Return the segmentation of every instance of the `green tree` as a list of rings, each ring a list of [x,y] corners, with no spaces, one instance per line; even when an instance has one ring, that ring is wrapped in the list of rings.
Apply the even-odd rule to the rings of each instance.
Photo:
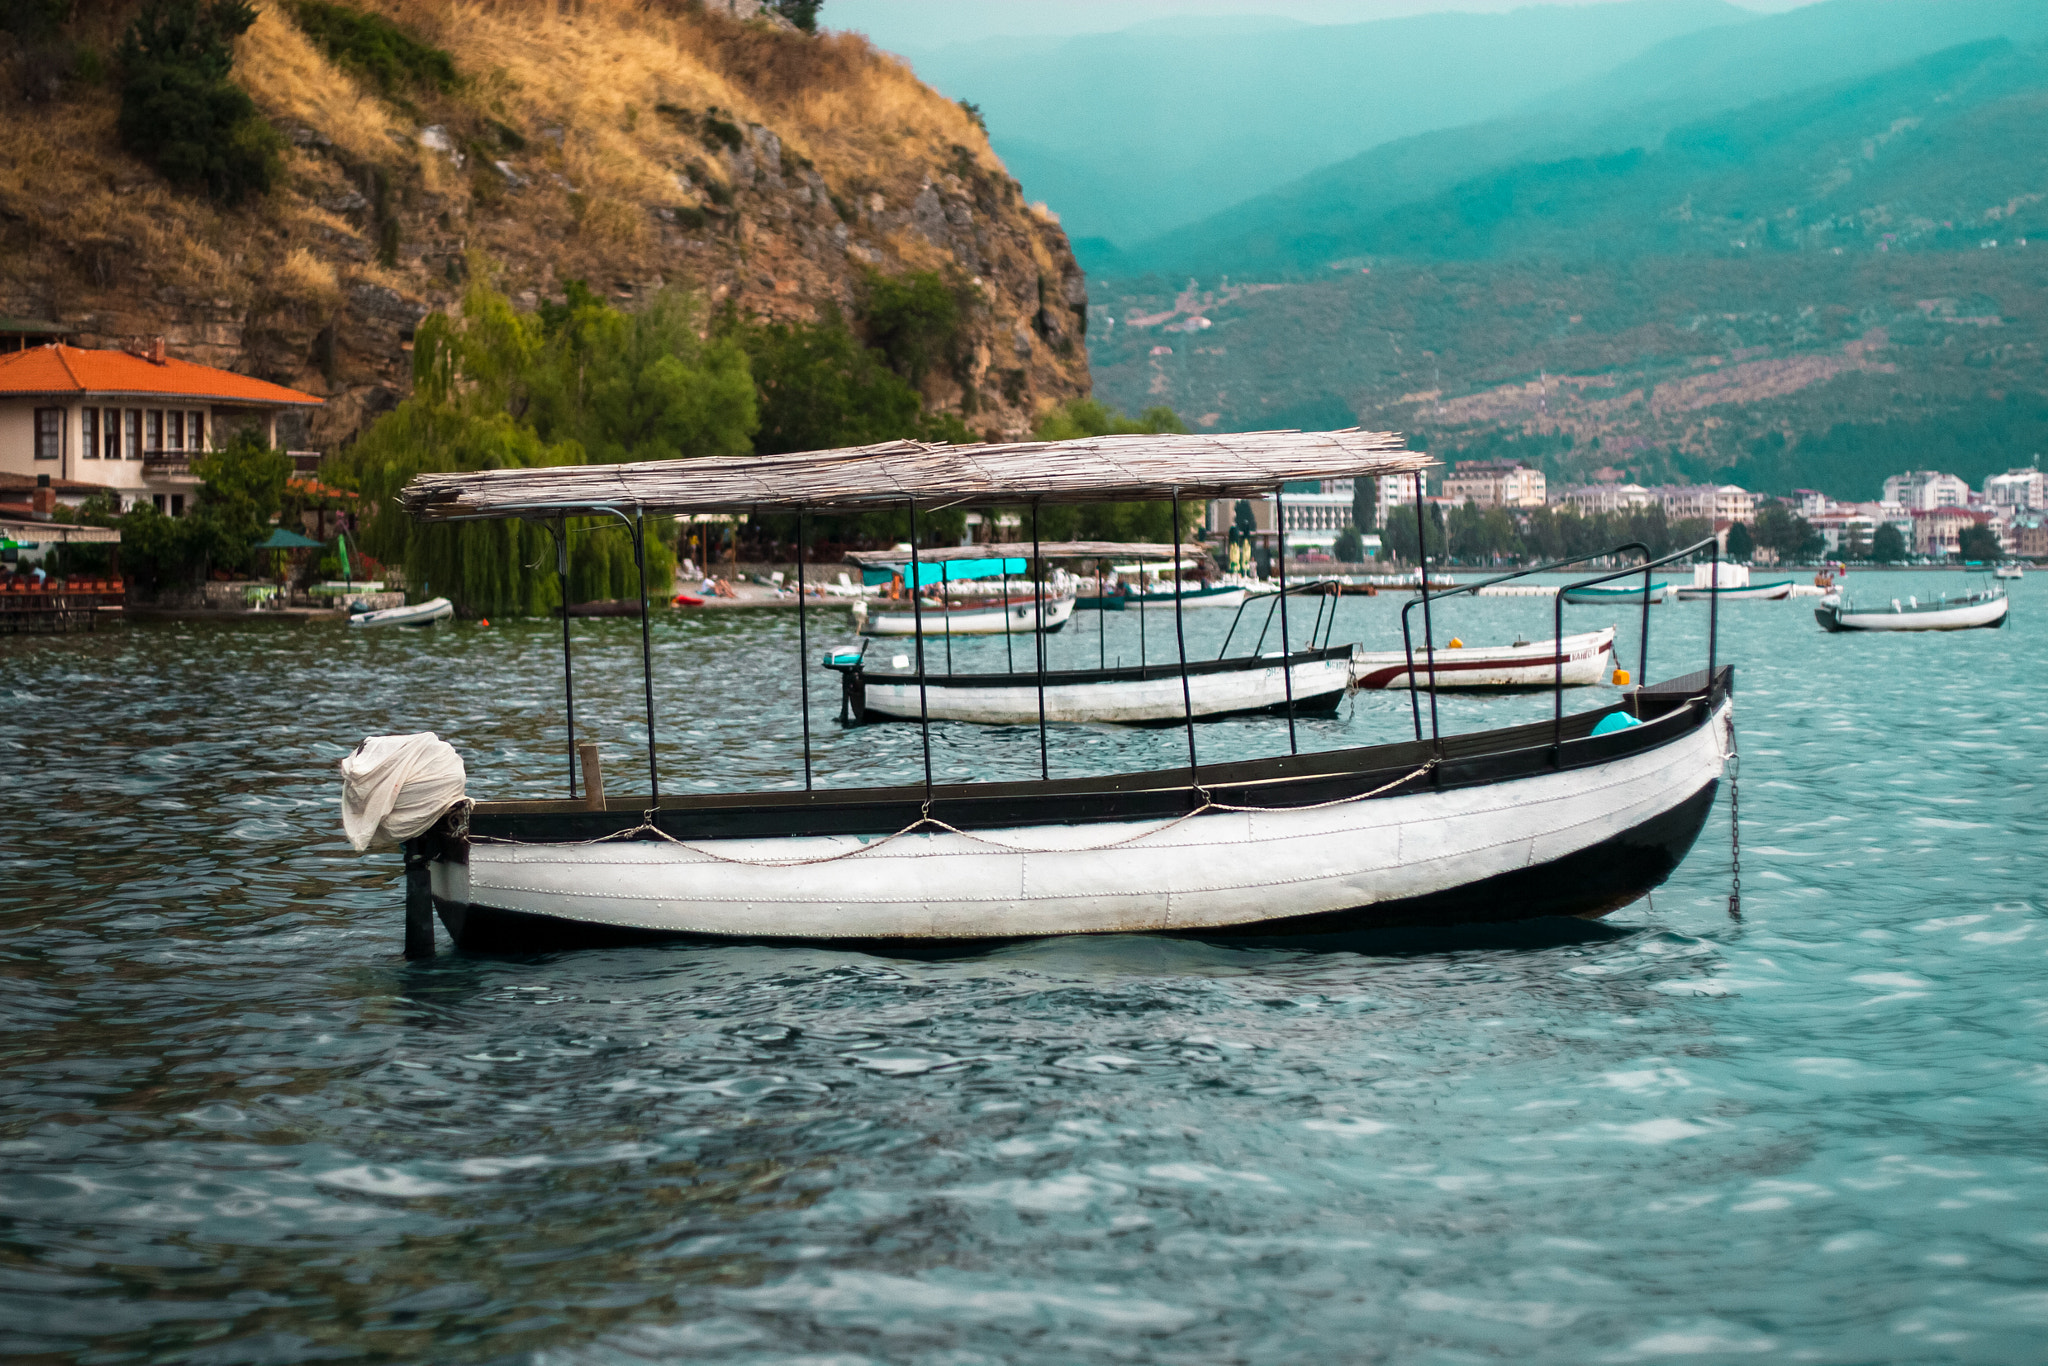
[[[1890,523],[1880,523],[1872,536],[1869,557],[1875,563],[1897,563],[1907,559],[1907,547],[1903,536],[1896,526]]]
[[[896,278],[870,271],[866,274],[861,321],[869,341],[887,357],[890,366],[914,386],[920,386],[931,369],[951,361],[961,328],[963,307],[955,290],[935,272],[915,272]]]
[[[1960,561],[1984,563],[1998,561],[2002,552],[1996,532],[1988,526],[1979,524],[1964,528],[1960,535],[1957,557]]]
[[[457,314],[430,314],[415,334],[413,396],[372,425],[346,454],[335,477],[364,495],[363,544],[373,557],[403,565],[416,585],[432,585],[468,610],[505,615],[553,613],[560,604],[554,541],[546,527],[518,520],[421,526],[394,507],[396,493],[418,473],[590,463],[592,455],[611,460],[745,453],[757,418],[744,350],[730,338],[699,339],[690,323],[695,314],[688,300],[657,298],[643,314],[622,315],[580,288],[545,314],[518,314],[505,296],[480,281],[469,290]],[[639,592],[630,536],[615,519],[570,519],[571,599],[630,598]],[[651,533],[647,547],[650,595],[664,596],[673,577],[674,553],[664,536]]]
[[[1362,562],[1364,557],[1364,545],[1363,538],[1356,526],[1346,526],[1339,533],[1333,551],[1335,559],[1341,563],[1354,564]]]
[[[1417,562],[1417,521],[1413,504],[1390,509],[1381,532],[1386,553],[1395,560],[1411,565]],[[1433,563],[1441,563],[1445,556],[1447,542],[1445,521],[1440,504],[1429,504],[1422,520],[1426,529],[1428,554]]]
[[[230,80],[236,39],[253,25],[257,10],[246,0],[153,0],[127,29],[116,52],[122,79],[117,131],[124,146],[147,161],[174,183],[201,187],[223,202],[236,203],[249,195],[267,192],[282,170],[282,138],[258,112],[248,94]]]
[[[702,337],[695,300],[675,290],[662,290],[640,312],[624,313],[601,301],[579,282],[570,282],[568,304],[542,310],[540,341],[513,382],[528,395],[527,419],[543,442],[576,441],[591,464],[750,453],[759,415],[745,349],[731,336]],[[530,353],[521,346],[514,353],[524,359]]]
[[[825,0],[771,0],[770,7],[803,33],[816,33],[817,17]]]
[[[1795,513],[1789,506],[1777,500],[1769,500],[1759,505],[1756,511],[1755,538],[1757,544],[1772,550],[1783,560],[1807,559],[1818,555],[1825,549],[1825,538],[1804,518]]]
[[[1352,510],[1353,526],[1361,532],[1373,530],[1376,522],[1377,478],[1362,476],[1354,480],[1354,486]]]
[[[757,454],[774,454],[867,444],[919,434],[925,422],[922,401],[908,383],[891,369],[881,351],[863,346],[835,311],[813,324],[728,325],[746,350],[755,386],[761,423],[753,444]]]
[[[293,467],[286,453],[271,448],[259,437],[246,429],[235,434],[221,449],[198,458],[192,466],[201,483],[192,512],[182,522],[192,555],[209,568],[246,570],[254,563],[256,544],[269,535]]]
[[[1756,541],[1748,525],[1739,521],[1732,523],[1726,535],[1725,546],[1725,557],[1731,561],[1744,562],[1752,558],[1755,550]]]

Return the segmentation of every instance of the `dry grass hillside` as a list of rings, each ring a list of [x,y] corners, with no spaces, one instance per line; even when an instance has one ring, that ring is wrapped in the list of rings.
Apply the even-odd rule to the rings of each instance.
[[[308,439],[332,446],[403,392],[410,335],[420,316],[455,299],[474,262],[485,261],[515,298],[532,307],[575,277],[625,303],[663,285],[685,285],[756,316],[806,320],[831,303],[856,312],[863,272],[941,271],[969,304],[963,360],[925,380],[928,401],[963,414],[975,430],[1022,434],[1040,406],[1088,392],[1084,281],[1056,219],[1027,205],[972,118],[856,35],[800,33],[764,18],[742,20],[689,2],[361,0],[455,59],[454,87],[379,91],[333,62],[278,0],[269,0],[238,48],[235,77],[288,142],[282,185],[235,210],[174,189],[117,145],[112,82],[82,80],[0,122],[0,314],[57,317],[92,346],[163,334],[176,352],[330,396]],[[82,21],[81,43],[109,52],[127,15],[116,11]]]

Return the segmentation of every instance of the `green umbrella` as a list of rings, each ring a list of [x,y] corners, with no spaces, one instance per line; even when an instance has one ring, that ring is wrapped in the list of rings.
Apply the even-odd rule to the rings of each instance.
[[[275,528],[269,537],[254,548],[269,550],[290,550],[314,548],[321,548],[322,543],[305,537],[282,527]]]

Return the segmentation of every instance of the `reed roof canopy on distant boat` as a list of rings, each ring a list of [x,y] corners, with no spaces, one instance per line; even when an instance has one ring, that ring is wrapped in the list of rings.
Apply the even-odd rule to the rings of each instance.
[[[861,512],[915,503],[927,508],[996,504],[1072,504],[1180,497],[1190,499],[1255,497],[1290,481],[1410,473],[1435,464],[1427,455],[1408,451],[1399,435],[1353,429],[1323,432],[1282,431],[1224,434],[1134,434],[1047,442],[928,444],[905,440],[860,447],[760,457],[682,459],[634,463],[421,474],[401,490],[400,503],[417,519],[436,522],[507,518],[548,518],[587,511],[692,512]]]
[[[1130,543],[1087,541],[1031,543],[1031,541],[980,543],[954,547],[920,548],[916,555],[921,562],[932,563],[1034,555],[1045,560],[1127,559],[1143,561],[1166,561],[1188,555],[1188,547],[1156,543]],[[895,565],[909,562],[912,554],[907,547],[899,549],[847,552],[845,560],[865,567]]]

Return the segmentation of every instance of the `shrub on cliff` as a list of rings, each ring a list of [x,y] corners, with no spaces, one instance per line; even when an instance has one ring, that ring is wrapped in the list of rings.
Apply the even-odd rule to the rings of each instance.
[[[402,102],[407,91],[422,90],[448,94],[457,85],[457,70],[449,52],[421,41],[383,15],[321,0],[298,0],[289,10],[298,27],[333,60],[386,98]]]
[[[245,0],[153,0],[126,31],[117,52],[121,83],[121,104],[117,127],[122,144],[175,183],[196,187],[229,204],[267,191],[280,174],[282,139],[257,111],[248,94],[231,81],[234,41],[254,23],[257,9]]]

